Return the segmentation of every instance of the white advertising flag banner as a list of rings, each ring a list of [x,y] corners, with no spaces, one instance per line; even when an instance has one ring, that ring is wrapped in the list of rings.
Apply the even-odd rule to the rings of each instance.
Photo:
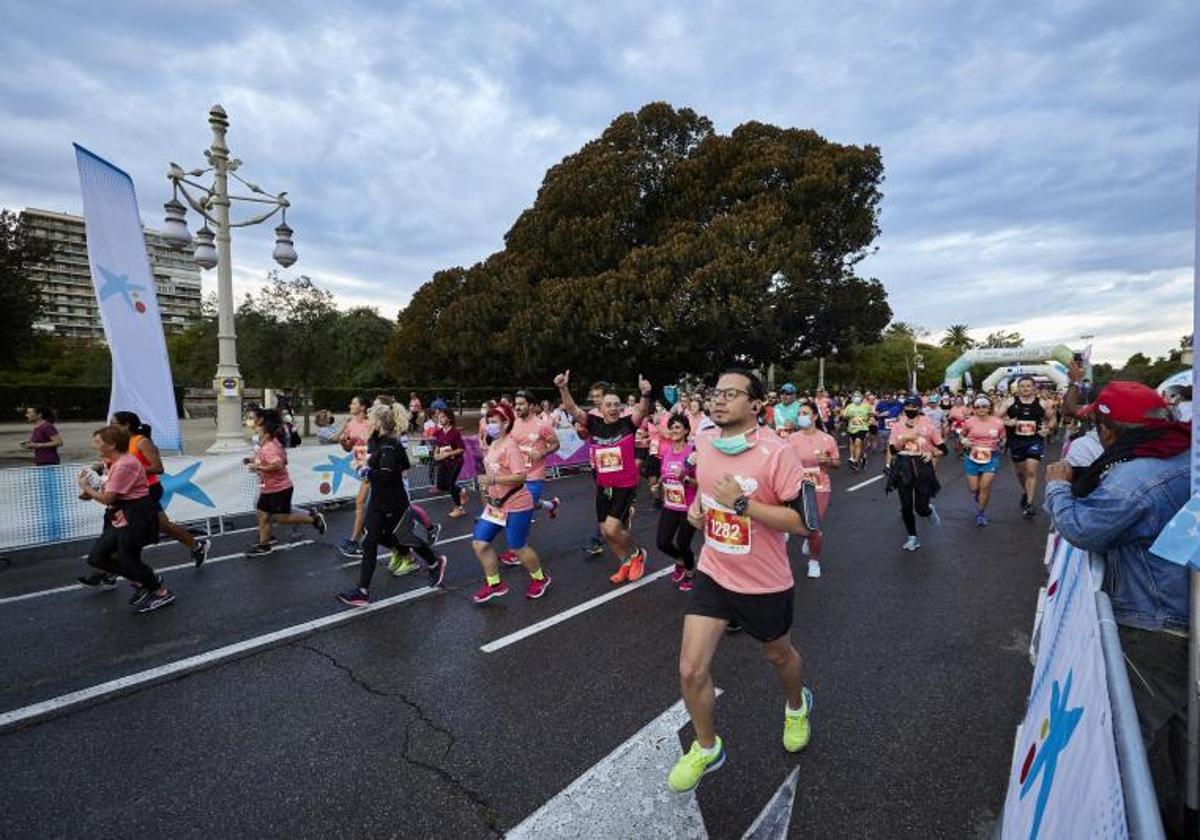
[[[182,451],[182,438],[176,411],[173,384],[151,268],[132,180],[125,172],[75,144],[83,203],[90,268],[105,334],[112,359],[112,384],[109,411],[134,411],[153,428],[154,439],[161,449]]]

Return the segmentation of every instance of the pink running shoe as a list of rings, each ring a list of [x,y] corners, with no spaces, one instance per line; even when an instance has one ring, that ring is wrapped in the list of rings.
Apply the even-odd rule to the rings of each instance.
[[[670,576],[671,583],[678,584],[685,578],[686,571],[684,566],[676,564]]]
[[[531,579],[525,596],[530,599],[537,599],[543,596],[551,584],[552,580],[550,575],[544,573],[542,581]]]
[[[506,566],[520,566],[521,562],[517,553],[511,550],[507,550],[499,556],[499,562]]]
[[[685,574],[678,584],[679,591],[685,593],[693,591],[693,578],[691,575]]]
[[[550,500],[552,504],[548,511],[549,519],[555,519],[558,514],[558,510],[561,503],[559,497],[555,497]]]
[[[509,594],[509,589],[505,582],[502,581],[495,585],[488,584],[486,581],[483,585],[472,597],[474,602],[478,604],[484,603],[492,599]]]

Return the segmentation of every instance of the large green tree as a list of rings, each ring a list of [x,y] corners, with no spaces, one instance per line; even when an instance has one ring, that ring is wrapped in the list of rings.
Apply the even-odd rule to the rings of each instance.
[[[692,111],[655,103],[617,118],[601,135],[548,171],[533,206],[521,214],[505,237],[505,249],[472,267],[443,270],[419,289],[400,316],[389,359],[419,378],[480,382],[531,381],[568,367],[581,374],[633,381],[640,372],[662,382],[689,371],[704,373],[734,362],[752,366],[791,362],[874,341],[891,316],[882,285],[854,273],[876,236],[882,164],[878,148],[835,145],[813,132],[747,122],[727,136],[715,134],[710,121]]]
[[[35,283],[30,276],[31,269],[49,258],[52,248],[46,240],[29,236],[17,213],[3,208],[0,212],[0,363],[9,364],[30,351],[33,334],[33,323],[41,312],[42,302]]]

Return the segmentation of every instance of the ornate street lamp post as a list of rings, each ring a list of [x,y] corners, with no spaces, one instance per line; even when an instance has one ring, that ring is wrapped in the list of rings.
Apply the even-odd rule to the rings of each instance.
[[[290,205],[285,191],[273,196],[235,174],[242,161],[230,157],[225,137],[229,122],[224,109],[217,103],[208,114],[213,136],[212,146],[204,154],[210,166],[186,171],[176,163],[169,164],[168,177],[174,188],[174,196],[165,206],[164,238],[172,247],[183,249],[193,240],[186,223],[186,207],[179,200],[180,193],[206,223],[196,233],[195,261],[205,270],[218,267],[218,339],[219,359],[214,384],[217,395],[217,440],[208,452],[215,453],[245,450],[247,446],[243,433],[242,400],[243,383],[237,363],[230,240],[230,229],[258,224],[281,212],[281,223],[276,229],[275,261],[286,269],[298,260],[292,241],[292,230],[286,223],[286,210]],[[242,221],[230,222],[230,207],[233,200],[271,205],[266,212]],[[254,195],[229,195],[228,180],[231,176]],[[205,186],[188,179],[201,177],[213,172],[212,186]],[[195,198],[188,190],[188,186],[199,193]]]

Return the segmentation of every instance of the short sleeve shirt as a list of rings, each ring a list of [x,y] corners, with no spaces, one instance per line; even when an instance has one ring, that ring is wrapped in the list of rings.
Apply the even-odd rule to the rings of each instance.
[[[832,436],[820,431],[794,433],[787,438],[788,445],[795,451],[801,463],[805,476],[815,484],[818,492],[831,492],[831,484],[827,470],[819,463],[819,459],[823,456],[831,460],[837,459],[839,455],[837,442]]]
[[[539,456],[550,446],[557,443],[557,436],[552,426],[538,417],[532,416],[526,419],[516,418],[513,425],[510,435],[516,442],[525,458],[525,470],[528,481],[540,481],[545,479],[547,471],[545,460]]]
[[[486,474],[493,478],[503,475],[512,475],[526,472],[525,455],[521,450],[516,441],[511,434],[490,443],[484,458],[484,469]],[[502,507],[505,512],[519,512],[531,510],[533,506],[533,498],[526,486],[522,486],[506,500]],[[514,489],[512,484],[492,484],[487,487],[487,493],[490,499],[499,500]]]
[[[902,417],[895,422],[889,434],[889,445],[902,454],[920,455],[933,454],[943,442],[940,429],[935,426],[925,415],[918,415],[909,428],[907,418]],[[900,437],[908,435],[914,433],[918,435],[918,439],[900,444],[896,443]]]
[[[273,493],[288,489],[293,486],[287,469],[287,454],[285,449],[278,439],[272,438],[264,442],[259,448],[254,462],[261,466],[279,465],[281,469],[260,473],[260,489],[262,493]]]
[[[764,428],[749,434],[756,440],[751,448],[736,456],[727,455],[716,450],[711,436],[701,436],[696,443],[697,475],[700,503],[705,515],[704,543],[699,556],[698,569],[728,591],[746,594],[764,594],[785,591],[795,585],[783,534],[716,502],[712,489],[726,473],[734,476],[750,499],[768,505],[779,505],[796,499],[803,480],[803,469],[795,451],[773,431]]]
[[[115,493],[118,500],[135,500],[148,495],[148,485],[145,470],[137,458],[129,454],[124,454],[109,466],[104,483],[104,491]]]
[[[35,427],[31,432],[30,441],[34,443],[47,443],[60,433],[55,426],[48,421]],[[35,465],[52,465],[61,463],[57,447],[40,447],[33,450],[34,461]]]

